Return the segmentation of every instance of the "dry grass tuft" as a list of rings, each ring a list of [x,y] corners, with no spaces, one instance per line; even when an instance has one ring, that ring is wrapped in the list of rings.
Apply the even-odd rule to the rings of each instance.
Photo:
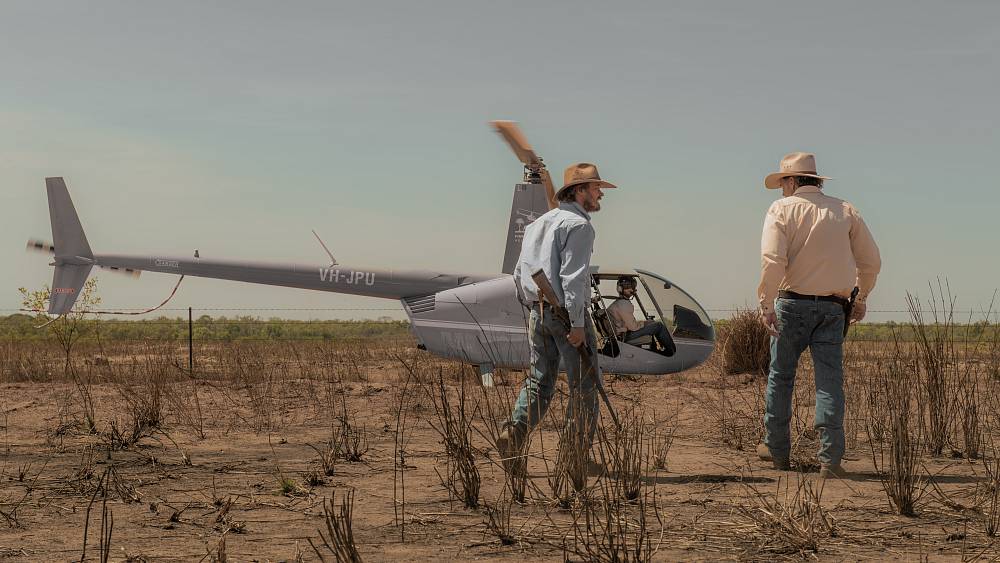
[[[770,336],[761,321],[760,313],[752,309],[739,309],[726,324],[720,339],[722,343],[723,368],[725,375],[745,374],[765,376],[768,372],[770,361]]]

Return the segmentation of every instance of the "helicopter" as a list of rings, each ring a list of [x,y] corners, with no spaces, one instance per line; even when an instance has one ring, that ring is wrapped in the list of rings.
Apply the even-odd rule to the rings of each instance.
[[[322,240],[316,236],[331,262],[308,265],[201,258],[197,250],[193,256],[101,254],[92,251],[63,177],[45,178],[53,241],[28,240],[28,249],[53,254],[54,273],[48,310],[50,317],[69,313],[94,267],[138,277],[142,272],[201,277],[380,298],[400,301],[418,347],[435,355],[477,366],[484,384],[490,386],[495,368],[524,369],[531,365],[527,331],[528,309],[519,299],[513,274],[526,226],[557,205],[551,175],[514,121],[492,121],[492,125],[524,166],[523,180],[514,186],[505,250],[500,274],[488,275],[435,271],[353,267],[339,264]],[[688,293],[663,276],[644,269],[608,270],[591,266],[592,296],[589,308],[598,336],[599,363],[603,372],[619,374],[658,375],[677,373],[697,366],[707,359],[715,346],[715,329],[705,309]],[[658,353],[651,337],[625,342],[616,334],[608,316],[607,305],[618,297],[615,285],[622,275],[636,279],[635,305],[647,320],[660,320],[672,335],[677,351],[669,357]]]

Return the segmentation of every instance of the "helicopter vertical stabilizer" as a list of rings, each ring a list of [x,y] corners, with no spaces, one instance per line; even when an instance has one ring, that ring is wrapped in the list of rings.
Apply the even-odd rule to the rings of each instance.
[[[55,269],[49,304],[49,314],[62,315],[70,311],[84,285],[95,262],[94,257],[63,178],[46,178],[46,182],[55,256]]]
[[[525,228],[548,210],[548,201],[544,185],[539,183],[521,183],[515,185],[502,269],[502,273],[509,274],[513,273],[521,248]]]
[[[557,207],[554,188],[551,177],[542,160],[535,152],[518,126],[515,122],[498,120],[490,122],[497,133],[501,136],[524,166],[524,182],[515,185],[514,193],[502,270],[506,274],[513,273],[520,251],[524,230],[530,223],[549,210]]]

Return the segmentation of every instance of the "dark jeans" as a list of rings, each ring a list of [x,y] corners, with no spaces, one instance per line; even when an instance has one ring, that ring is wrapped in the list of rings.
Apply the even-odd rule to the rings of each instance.
[[[662,323],[657,321],[647,323],[641,328],[635,331],[626,331],[623,338],[626,343],[631,343],[632,340],[647,336],[651,336],[659,342],[666,355],[671,356],[676,352],[676,347],[670,334]]]
[[[775,306],[779,335],[771,338],[771,362],[766,391],[765,442],[775,459],[788,459],[790,454],[790,424],[794,383],[798,361],[802,352],[809,348],[813,359],[816,391],[815,426],[820,436],[819,460],[825,464],[840,464],[845,448],[843,422],[845,407],[843,376],[844,311],[839,303],[820,301],[786,299],[778,298]]]

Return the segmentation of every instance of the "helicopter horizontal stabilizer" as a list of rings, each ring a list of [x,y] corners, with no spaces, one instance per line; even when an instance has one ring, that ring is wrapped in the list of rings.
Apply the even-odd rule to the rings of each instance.
[[[53,315],[63,315],[70,312],[92,269],[92,265],[56,265],[50,296],[48,314]]]

